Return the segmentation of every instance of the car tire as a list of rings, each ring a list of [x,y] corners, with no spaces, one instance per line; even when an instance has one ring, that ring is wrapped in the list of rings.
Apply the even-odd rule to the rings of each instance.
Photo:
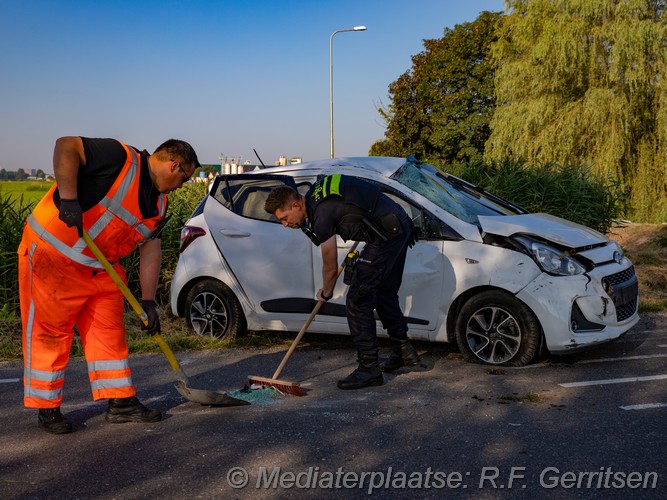
[[[246,330],[246,323],[242,308],[234,293],[223,283],[213,280],[206,280],[196,284],[188,293],[185,302],[185,318],[188,326],[201,336],[227,340],[235,338],[239,334]]]
[[[458,346],[466,361],[484,364],[507,366],[523,366],[529,364],[538,352],[541,338],[540,324],[531,309],[511,294],[500,290],[487,290],[476,295],[469,299],[462,308],[456,321],[456,337]]]

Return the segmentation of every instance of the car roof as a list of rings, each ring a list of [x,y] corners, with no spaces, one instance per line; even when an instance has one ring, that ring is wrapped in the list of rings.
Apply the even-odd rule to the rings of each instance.
[[[287,166],[273,167],[253,171],[253,173],[280,174],[292,174],[304,170],[318,170],[323,169],[327,170],[333,167],[342,167],[346,170],[350,168],[364,169],[377,174],[387,177],[393,173],[406,162],[406,158],[370,156],[372,157],[346,157],[309,161]]]

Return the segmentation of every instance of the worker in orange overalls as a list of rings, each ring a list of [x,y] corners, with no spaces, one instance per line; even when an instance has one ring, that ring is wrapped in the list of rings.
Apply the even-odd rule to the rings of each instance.
[[[150,154],[112,139],[96,139],[80,137],[63,137],[56,141],[53,159],[56,183],[37,205],[27,221],[19,249],[19,286],[23,332],[24,382],[24,406],[38,409],[38,426],[48,432],[58,434],[71,432],[72,426],[60,409],[63,396],[64,377],[76,324],[83,345],[94,400],[109,399],[105,419],[111,423],[134,422],[155,422],[161,420],[161,411],[146,408],[137,398],[130,371],[123,318],[125,297],[81,239],[83,227],[124,280],[126,275],[119,261],[139,246],[142,304],[150,323],[143,328],[150,334],[160,331],[160,324],[155,299],[160,270],[161,252],[159,233],[166,219],[167,203],[166,194],[182,186],[200,166],[195,151],[187,142],[170,139]]]

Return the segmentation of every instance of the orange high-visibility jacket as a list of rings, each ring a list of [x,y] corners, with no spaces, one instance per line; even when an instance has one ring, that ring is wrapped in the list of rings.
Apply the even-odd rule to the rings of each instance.
[[[116,262],[131,253],[137,245],[142,243],[150,237],[157,223],[163,218],[166,211],[167,195],[161,194],[158,200],[158,215],[152,218],[143,220],[138,201],[139,192],[140,156],[133,148],[121,143],[128,156],[126,163],[106,196],[96,205],[83,214],[83,226],[109,261]],[[69,227],[59,219],[59,211],[53,200],[53,193],[58,186],[54,184],[50,190],[37,205],[28,220],[28,225],[37,236],[48,243],[65,256],[83,265],[98,268],[102,267],[83,240],[79,238],[75,229]]]

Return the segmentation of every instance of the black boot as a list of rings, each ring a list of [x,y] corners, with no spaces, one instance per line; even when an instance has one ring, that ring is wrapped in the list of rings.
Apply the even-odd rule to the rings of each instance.
[[[382,372],[379,367],[377,354],[372,356],[365,355],[360,358],[358,368],[353,371],[350,375],[345,378],[338,381],[337,386],[341,389],[357,389],[372,386],[378,386],[384,383]]]
[[[47,432],[54,434],[61,434],[70,433],[72,430],[72,425],[64,416],[61,412],[60,407],[49,409],[39,409],[38,416],[38,426]]]
[[[395,371],[404,366],[409,367],[417,367],[422,368],[425,366],[421,363],[421,359],[412,345],[408,340],[393,340],[393,351],[389,357],[379,365],[383,372],[390,373]]]
[[[106,421],[112,423],[138,422],[143,423],[157,422],[161,420],[161,412],[158,410],[150,409],[141,404],[137,398],[135,396],[126,398],[113,398],[109,399],[109,403],[106,415]]]

